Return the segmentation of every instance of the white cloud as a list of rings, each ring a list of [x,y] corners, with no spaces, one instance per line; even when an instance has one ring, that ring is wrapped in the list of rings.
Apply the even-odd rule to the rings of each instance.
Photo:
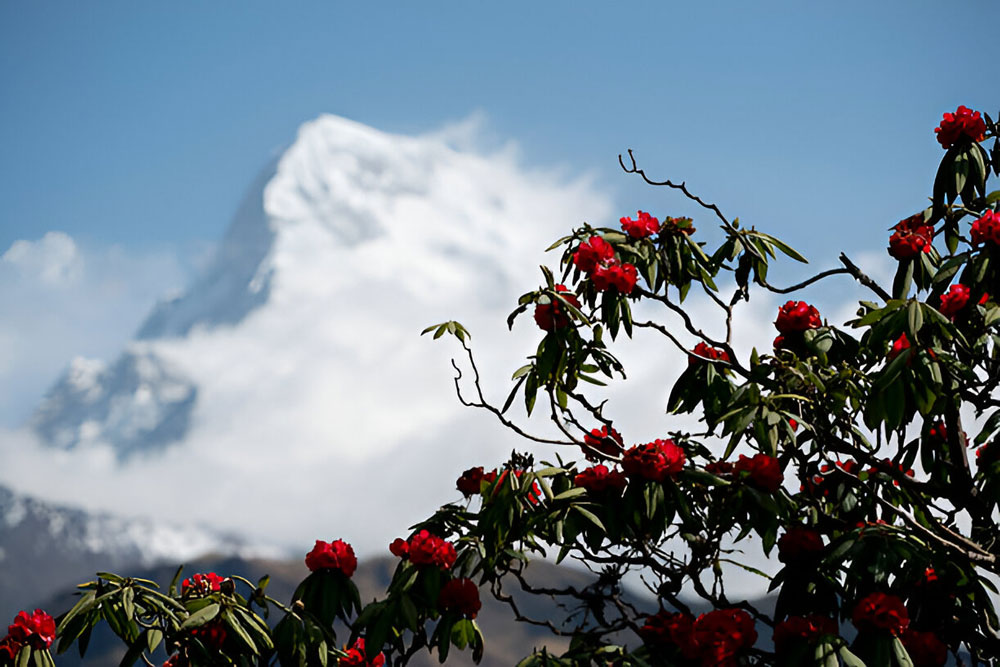
[[[46,285],[51,286],[67,285],[78,280],[83,268],[83,261],[77,246],[73,239],[63,232],[49,231],[38,241],[22,240],[15,241],[0,258],[0,263],[13,268],[22,280],[37,280]]]

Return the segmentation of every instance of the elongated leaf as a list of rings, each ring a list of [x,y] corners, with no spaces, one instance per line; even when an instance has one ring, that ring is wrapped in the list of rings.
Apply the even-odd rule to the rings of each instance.
[[[181,625],[181,630],[185,630],[203,625],[213,619],[218,615],[220,608],[219,603],[212,603],[194,613],[186,619]]]

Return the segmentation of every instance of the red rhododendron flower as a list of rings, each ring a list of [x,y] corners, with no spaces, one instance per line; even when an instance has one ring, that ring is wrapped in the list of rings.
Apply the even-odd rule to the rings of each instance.
[[[625,452],[621,464],[625,474],[630,478],[636,478],[658,482],[662,482],[676,475],[683,467],[686,459],[684,451],[671,440],[658,439],[649,443],[633,446]]]
[[[33,613],[29,614],[25,611],[20,611],[15,618],[13,624],[8,626],[8,635],[11,641],[18,644],[29,644],[35,649],[48,648],[53,643],[56,633],[56,627],[53,617],[40,609],[36,609]]]
[[[658,232],[660,228],[659,220],[648,213],[641,211],[637,211],[637,220],[633,220],[629,217],[623,217],[619,219],[623,230],[631,237],[639,239],[648,237]]]
[[[966,306],[970,299],[970,288],[962,284],[955,284],[950,287],[948,291],[941,295],[939,310],[942,314],[952,319]]]
[[[630,263],[620,264],[615,259],[597,267],[591,276],[596,291],[606,291],[612,287],[616,288],[621,294],[628,295],[635,287],[638,276],[636,267]]]
[[[907,627],[909,623],[908,613],[902,601],[895,595],[876,592],[868,595],[858,602],[853,611],[852,618],[854,625],[860,630],[885,630],[895,635],[901,634]]]
[[[213,572],[195,574],[191,577],[183,580],[181,586],[182,594],[186,593],[190,590],[194,593],[204,595],[214,592],[218,592],[225,577],[220,576]]]
[[[774,493],[779,489],[783,481],[783,474],[777,459],[765,454],[757,454],[752,457],[740,456],[734,467],[736,473],[747,472],[750,484],[767,492]]]
[[[227,632],[224,624],[220,619],[195,628],[191,630],[191,636],[197,638],[206,648],[218,650],[222,649],[227,638]]]
[[[688,357],[689,366],[704,362],[707,360],[720,360],[725,362],[729,362],[730,358],[727,352],[722,349],[712,347],[703,342],[699,342],[692,350],[693,354]]]
[[[693,631],[694,617],[689,614],[661,611],[654,615],[647,617],[644,624],[638,631],[640,636],[647,645],[658,647],[667,647],[674,646],[678,648],[683,656],[688,659],[697,659],[699,654],[697,646],[694,642]]]
[[[554,298],[550,303],[537,303],[534,313],[534,319],[539,328],[549,332],[566,327],[572,322],[565,306]],[[565,300],[576,308],[580,308],[580,303],[576,296],[570,292],[568,288],[561,284],[554,285],[555,291],[565,295]]]
[[[385,655],[381,652],[369,660],[366,655],[365,642],[364,638],[358,638],[350,648],[345,647],[346,656],[339,659],[338,665],[342,666],[363,667],[382,667],[385,663]]]
[[[601,429],[593,429],[590,434],[584,436],[584,441],[585,445],[582,449],[586,458],[593,461],[599,459],[594,450],[610,457],[615,457],[621,454],[624,448],[622,436],[613,428],[604,425]]]
[[[788,529],[777,542],[779,553],[779,561],[788,564],[800,564],[814,559],[822,553],[824,546],[822,538],[818,532],[812,529],[800,526],[796,526]]]
[[[972,243],[976,245],[987,242],[1000,247],[1000,212],[996,211],[988,210],[981,217],[972,223],[971,228],[971,237]]]
[[[475,619],[482,606],[479,595],[478,587],[470,578],[450,579],[441,589],[438,600],[438,607],[441,611],[457,613],[469,619]]]
[[[888,354],[888,359],[891,360],[895,359],[899,354],[906,350],[910,349],[911,345],[904,331],[892,344],[891,348]]]
[[[405,552],[412,563],[419,565],[433,565],[443,570],[450,570],[456,559],[457,555],[453,545],[442,538],[432,534],[425,529],[420,531],[411,537]],[[397,543],[398,539],[389,548],[394,554],[399,555],[393,548]]]
[[[484,480],[484,470],[482,466],[467,469],[456,481],[457,488],[467,498],[473,495],[481,492],[482,484]]]
[[[357,566],[357,560],[352,546],[339,539],[329,543],[317,540],[313,549],[305,558],[305,562],[310,571],[315,571],[321,569],[329,569],[338,571],[348,577],[352,576]]]
[[[908,629],[900,637],[915,667],[941,667],[947,660],[947,646],[932,632],[924,632]]]
[[[706,613],[698,617],[693,626],[693,635],[704,667],[715,666],[735,666],[738,655],[743,651],[752,647],[758,638],[752,618],[745,611],[737,609],[721,609]]]
[[[822,323],[818,310],[814,307],[802,301],[788,301],[779,310],[777,318],[774,323],[780,334],[794,333],[821,327]]]
[[[773,639],[776,651],[779,655],[786,651],[790,645],[799,641],[811,644],[828,635],[838,635],[838,625],[833,619],[817,614],[812,614],[806,617],[798,616],[792,616],[779,623],[775,628],[773,635]]]
[[[930,253],[934,232],[933,226],[925,224],[924,215],[920,213],[899,222],[893,227],[894,233],[890,236],[888,252],[894,258],[898,260],[912,259],[922,253]]]
[[[940,126],[935,128],[938,140],[942,147],[947,149],[961,140],[980,141],[984,138],[986,127],[985,123],[978,111],[973,111],[964,106],[959,106],[955,113],[944,113]]]
[[[626,485],[626,479],[623,473],[617,470],[609,470],[604,464],[598,464],[581,472],[574,477],[574,482],[576,486],[586,489],[589,493],[602,493],[610,490],[615,492],[619,495],[623,492]]]
[[[407,559],[409,556],[409,543],[405,540],[401,538],[397,538],[389,545],[389,549],[392,554],[402,559]]]
[[[593,273],[600,265],[614,259],[614,248],[601,237],[596,235],[591,237],[588,241],[581,243],[573,257],[574,264],[583,272],[589,274]]]

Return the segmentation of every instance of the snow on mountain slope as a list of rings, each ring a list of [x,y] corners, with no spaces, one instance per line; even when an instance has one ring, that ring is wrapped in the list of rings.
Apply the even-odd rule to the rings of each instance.
[[[159,305],[118,360],[107,364],[77,359],[50,393],[30,424],[46,447],[8,441],[0,480],[48,498],[163,517],[195,517],[246,532],[303,544],[334,529],[364,550],[382,550],[386,541],[449,497],[441,495],[464,468],[502,459],[516,443],[481,414],[462,409],[454,398],[449,361],[456,346],[417,335],[425,325],[456,317],[472,330],[484,372],[494,387],[505,381],[537,340],[530,320],[509,336],[502,321],[521,293],[538,284],[544,246],[583,220],[606,225],[610,201],[586,182],[520,166],[512,149],[489,155],[456,148],[448,133],[413,137],[387,134],[342,118],[323,116],[302,126],[297,138],[252,188],[205,275],[181,296]]]

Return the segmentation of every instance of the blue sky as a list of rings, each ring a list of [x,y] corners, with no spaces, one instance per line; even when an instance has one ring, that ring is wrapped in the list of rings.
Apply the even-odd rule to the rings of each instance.
[[[992,24],[1000,15],[997,3],[981,0],[949,13],[932,2],[830,3],[777,2],[647,3],[546,2],[458,3],[212,2],[145,3],[7,2],[0,5],[0,192],[0,246],[60,229],[79,241],[141,247],[217,239],[246,187],[274,150],[290,142],[298,125],[324,111],[340,114],[385,130],[419,132],[481,111],[497,141],[517,140],[528,163],[566,165],[569,171],[594,170],[625,208],[668,209],[666,198],[619,174],[615,155],[631,146],[654,174],[685,179],[734,215],[780,232],[807,251],[820,251],[846,228],[875,243],[888,225],[921,205],[940,152],[931,132],[942,112],[961,104],[995,110],[1000,104],[987,70],[988,48],[976,47],[970,26]]]

